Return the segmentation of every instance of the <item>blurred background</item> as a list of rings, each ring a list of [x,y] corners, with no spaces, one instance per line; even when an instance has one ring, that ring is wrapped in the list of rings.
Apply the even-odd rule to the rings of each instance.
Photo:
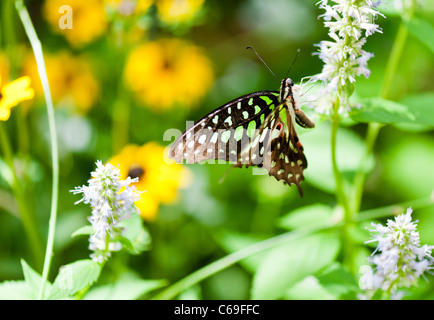
[[[91,209],[86,205],[73,205],[79,198],[68,191],[87,183],[97,159],[119,165],[125,178],[133,170],[139,177],[138,189],[147,191],[138,204],[150,238],[149,250],[139,255],[116,252],[104,270],[99,283],[108,282],[121,273],[128,271],[147,279],[166,279],[171,283],[246,244],[287,231],[283,217],[295,209],[316,203],[333,207],[336,203],[330,157],[329,125],[326,120],[312,130],[298,130],[309,163],[302,186],[305,195],[301,199],[296,188],[285,186],[266,175],[254,174],[253,168],[229,170],[230,165],[169,165],[164,155],[174,137],[166,133],[168,129],[186,131],[186,121],[195,121],[228,101],[247,93],[264,90],[277,90],[299,49],[300,53],[289,75],[297,84],[301,78],[321,72],[322,62],[313,54],[318,49],[313,45],[329,38],[315,0],[238,0],[138,0],[47,0],[25,2],[42,43],[55,108],[60,154],[59,210],[52,271],[53,276],[61,265],[89,257],[87,237],[71,237],[71,233],[86,223]],[[25,192],[35,231],[40,241],[35,250],[45,246],[51,198],[51,158],[46,108],[33,54],[16,12],[13,1],[1,1],[0,69],[2,84],[27,74],[31,77],[36,97],[12,109],[11,119],[4,123],[13,149],[15,169]],[[428,127],[401,124],[386,126],[380,134],[366,184],[361,211],[420,198],[432,193],[434,185],[434,135]],[[19,209],[10,186],[9,171],[3,157],[0,158],[0,281],[23,278],[19,259],[24,258],[39,272],[42,268],[42,256],[33,255],[19,216]],[[432,52],[420,42],[409,37],[391,92],[391,99],[411,106],[434,96],[434,61]],[[370,36],[364,48],[376,56],[369,61],[370,79],[357,78],[355,97],[378,97],[386,63],[401,19],[390,2],[384,9],[385,17],[377,20],[384,33]],[[188,292],[192,297],[208,299],[249,299],[252,274],[249,269],[237,264],[215,275]],[[339,132],[338,153],[340,167],[346,176],[352,177],[363,153],[366,125],[350,123]],[[430,207],[415,211],[422,243],[434,243],[434,210]],[[426,1],[420,15],[431,21],[434,16],[434,3]],[[246,46],[252,46],[276,74],[276,79]],[[68,8],[58,13],[62,5],[68,5],[73,11],[72,29],[68,29]],[[362,255],[367,256],[372,252],[365,248]],[[307,110],[316,119],[320,118],[311,111]]]

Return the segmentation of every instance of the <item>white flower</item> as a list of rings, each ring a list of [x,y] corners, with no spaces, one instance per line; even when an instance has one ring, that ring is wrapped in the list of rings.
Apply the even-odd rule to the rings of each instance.
[[[363,75],[368,78],[370,74],[367,63],[373,54],[365,51],[361,48],[366,43],[366,38],[376,32],[382,32],[379,26],[374,22],[378,15],[385,16],[374,9],[375,5],[371,0],[321,0],[318,6],[326,12],[318,17],[323,17],[325,27],[329,28],[329,36],[332,41],[323,41],[318,44],[319,49],[318,56],[325,63],[321,73],[314,76],[312,81],[320,81],[326,86],[319,96],[337,92],[342,106],[348,109],[348,103],[347,99],[350,94],[348,88],[356,81],[356,77]],[[329,114],[330,110],[325,109],[322,113]],[[331,6],[329,2],[335,3]]]
[[[378,246],[369,260],[375,267],[375,274],[373,274],[376,280],[372,289],[380,289],[396,297],[398,288],[409,287],[415,284],[418,278],[431,268],[434,259],[431,255],[431,251],[434,247],[426,245],[421,246],[420,241],[419,234],[416,229],[417,226],[416,221],[412,223],[412,210],[410,207],[405,214],[401,214],[393,220],[388,220],[387,226],[372,223],[373,229],[370,229],[373,239],[367,242],[378,241]],[[378,254],[374,255],[377,251]]]
[[[140,194],[134,186],[130,186],[131,183],[138,182],[138,178],[132,179],[129,177],[125,180],[120,180],[120,171],[109,163],[104,166],[101,161],[96,161],[97,169],[91,173],[92,178],[88,180],[88,186],[76,187],[75,190],[71,190],[74,194],[83,193],[83,198],[75,203],[83,202],[91,205],[92,211],[92,215],[88,218],[93,227],[94,233],[89,238],[89,249],[93,251],[91,258],[95,261],[100,263],[106,260],[110,256],[112,251],[119,251],[122,247],[118,240],[122,233],[123,229],[119,226],[119,222],[127,218],[133,213],[137,213],[138,209],[134,206],[134,202],[139,200]]]

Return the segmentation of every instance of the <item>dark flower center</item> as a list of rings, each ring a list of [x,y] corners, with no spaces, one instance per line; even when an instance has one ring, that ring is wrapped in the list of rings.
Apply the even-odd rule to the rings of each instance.
[[[138,166],[133,166],[135,167],[130,167],[128,173],[128,177],[129,175],[132,179],[136,178],[140,178],[139,179],[145,174],[145,170],[142,167]]]

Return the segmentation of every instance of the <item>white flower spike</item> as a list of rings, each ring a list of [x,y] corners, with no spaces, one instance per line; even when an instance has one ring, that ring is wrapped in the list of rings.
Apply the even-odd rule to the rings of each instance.
[[[375,285],[371,289],[375,290],[380,289],[392,296],[399,295],[398,289],[414,285],[419,277],[432,268],[433,260],[431,253],[434,246],[420,245],[420,241],[419,234],[416,229],[417,225],[417,221],[412,222],[412,209],[408,208],[405,214],[398,215],[394,220],[387,220],[387,226],[372,223],[373,229],[368,229],[371,233],[373,239],[366,242],[378,242],[378,246],[369,260],[375,267],[375,271],[372,275],[373,278],[371,282]]]
[[[130,186],[131,183],[138,182],[138,178],[132,179],[129,177],[125,180],[120,180],[120,171],[109,163],[104,166],[101,161],[96,161],[97,169],[91,173],[92,178],[88,180],[89,186],[75,187],[75,190],[71,190],[74,194],[83,193],[83,198],[74,204],[82,202],[91,205],[92,211],[92,215],[88,218],[93,228],[94,232],[89,238],[89,249],[94,252],[89,256],[95,261],[101,263],[110,257],[112,251],[119,251],[122,247],[121,243],[117,241],[123,232],[123,228],[118,224],[123,220],[127,218],[132,214],[137,214],[138,210],[133,203],[140,199],[140,192],[136,190],[135,186]]]
[[[325,89],[317,95],[319,97],[324,97],[326,93],[337,92],[339,97],[341,106],[348,109],[348,103],[347,98],[351,93],[348,94],[349,89],[356,80],[356,77],[362,75],[369,78],[370,72],[366,62],[374,55],[361,49],[366,42],[366,38],[376,32],[382,32],[380,27],[374,22],[378,15],[384,16],[373,8],[379,3],[374,3],[370,0],[322,0],[318,3],[320,8],[326,12],[318,17],[323,18],[325,27],[329,28],[329,35],[332,41],[323,41],[317,45],[319,48],[318,56],[324,63],[322,72],[312,77],[312,81],[319,81],[325,84]],[[317,104],[318,106],[315,111],[326,114],[330,114],[330,103],[326,103],[326,106],[321,106],[321,100]]]

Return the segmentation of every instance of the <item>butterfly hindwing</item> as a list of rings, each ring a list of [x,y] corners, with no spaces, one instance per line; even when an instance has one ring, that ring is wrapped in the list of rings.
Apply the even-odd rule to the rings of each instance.
[[[274,91],[263,91],[252,93],[238,98],[227,103],[204,117],[196,123],[178,138],[172,146],[169,152],[170,157],[180,164],[184,161],[190,164],[212,159],[222,159],[226,161],[237,162],[241,148],[247,144],[251,136],[250,132],[260,127],[265,120],[278,103],[278,97],[279,93]]]
[[[270,176],[274,176],[278,180],[284,180],[288,185],[295,184],[302,196],[302,191],[300,185],[301,181],[304,180],[303,171],[307,166],[307,161],[305,156],[294,125],[295,117],[294,109],[292,105],[292,100],[288,99],[279,105],[273,112],[269,114],[260,128],[253,137],[250,144],[241,152],[239,160],[236,166],[241,168],[244,163],[247,166],[261,166],[267,170]]]

